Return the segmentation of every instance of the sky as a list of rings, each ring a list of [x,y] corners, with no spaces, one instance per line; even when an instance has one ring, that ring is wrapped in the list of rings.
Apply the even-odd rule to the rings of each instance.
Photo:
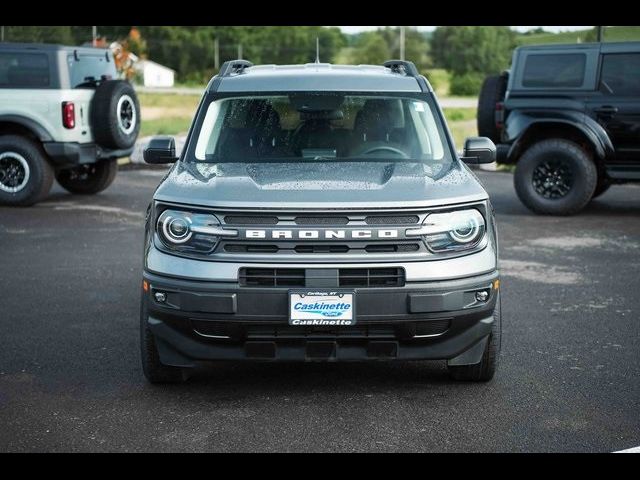
[[[592,26],[542,26],[545,30],[553,32],[579,30],[583,30],[593,28]],[[374,30],[383,27],[375,26],[338,26],[343,32],[351,34],[369,30]],[[526,31],[531,29],[538,28],[538,26],[512,26],[513,29],[520,31]],[[417,29],[423,31],[430,31],[436,28],[435,26],[418,26]]]

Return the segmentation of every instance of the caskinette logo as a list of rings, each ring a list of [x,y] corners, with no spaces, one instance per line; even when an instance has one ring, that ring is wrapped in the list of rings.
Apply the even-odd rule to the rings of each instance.
[[[354,324],[354,320],[340,319],[295,319],[291,321],[291,325],[310,326],[348,326]]]
[[[294,305],[294,310],[308,313],[317,314],[326,317],[339,317],[344,313],[351,309],[351,304],[339,302],[337,303],[326,303],[321,301],[313,303],[307,304],[299,302]]]

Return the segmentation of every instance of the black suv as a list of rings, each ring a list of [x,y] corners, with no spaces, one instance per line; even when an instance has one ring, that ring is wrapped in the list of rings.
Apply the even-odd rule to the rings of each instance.
[[[498,146],[498,163],[516,164],[514,180],[516,191],[522,202],[535,213],[565,215],[577,213],[592,199],[604,193],[611,184],[640,180],[640,42],[602,43],[519,47],[515,50],[510,70],[498,76],[488,77],[483,84],[478,107],[478,134],[491,138]]]

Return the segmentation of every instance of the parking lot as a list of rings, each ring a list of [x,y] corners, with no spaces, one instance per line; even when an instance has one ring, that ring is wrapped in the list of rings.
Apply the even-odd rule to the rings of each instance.
[[[164,171],[156,170],[123,170],[110,189],[94,197],[71,196],[56,186],[48,200],[28,209],[0,208],[0,451],[565,451],[606,452],[640,446],[640,187],[615,186],[575,217],[543,217],[530,214],[516,198],[510,173],[478,173],[491,195],[499,224],[503,304],[503,350],[497,377],[487,385],[451,382],[443,362],[340,364],[310,364],[222,363],[208,367],[185,385],[153,386],[145,382],[139,361],[138,324],[144,210]]]

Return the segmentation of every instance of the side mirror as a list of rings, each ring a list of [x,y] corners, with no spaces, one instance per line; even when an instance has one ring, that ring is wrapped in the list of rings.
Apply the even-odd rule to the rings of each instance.
[[[465,140],[463,155],[461,160],[467,164],[484,164],[493,163],[496,159],[496,146],[488,137],[470,137]]]
[[[143,157],[146,163],[153,164],[165,164],[174,163],[177,159],[175,150],[175,141],[173,137],[165,136],[158,136],[151,139],[149,143],[143,152]]]

